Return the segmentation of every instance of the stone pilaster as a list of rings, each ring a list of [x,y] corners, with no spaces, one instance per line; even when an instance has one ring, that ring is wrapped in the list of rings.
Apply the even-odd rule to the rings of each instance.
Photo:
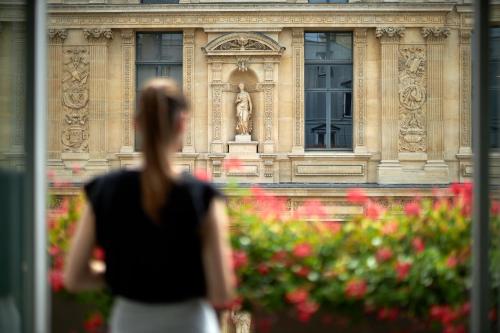
[[[223,105],[223,90],[225,85],[222,81],[222,62],[213,62],[210,66],[212,71],[211,94],[211,110],[210,114],[212,130],[211,141],[211,153],[224,153],[223,138],[223,125],[222,121]]]
[[[366,72],[367,50],[367,28],[356,28],[354,31],[354,66],[353,70],[354,82],[353,89],[354,87],[354,120],[354,153],[365,153],[367,152],[365,131],[366,133],[366,97],[367,93],[366,86]]]
[[[399,44],[405,33],[405,28],[401,27],[381,27],[376,29],[376,37],[380,39],[381,45],[381,88],[382,118],[381,139],[382,143],[381,152],[381,161],[378,167],[379,177],[379,182],[383,183],[388,182],[394,177],[393,172],[401,169],[400,163],[398,159],[399,112],[398,83],[398,68]]]
[[[191,114],[189,122],[187,125],[185,137],[182,151],[186,153],[195,153],[194,130],[194,121],[196,112],[195,93],[193,76],[194,74],[194,47],[195,29],[185,29],[183,33],[183,90],[187,98],[190,102],[190,108]]]
[[[292,46],[293,68],[293,139],[292,153],[304,153],[304,71],[304,30],[301,28],[294,28],[292,31]]]
[[[274,128],[275,124],[275,111],[274,113],[275,105],[274,90],[276,86],[274,80],[274,63],[264,63],[264,81],[258,85],[263,92],[264,104],[263,115],[264,127],[263,125],[264,134],[263,153],[274,153],[274,145],[276,129]]]
[[[61,101],[62,95],[63,62],[63,45],[68,35],[67,29],[49,29],[48,32],[48,88],[48,122],[49,126],[48,133],[48,155],[49,163],[54,160],[60,160],[62,149],[61,140],[63,116],[64,112]]]
[[[107,168],[107,108],[107,86],[108,64],[108,43],[113,37],[111,29],[93,28],[95,29],[84,29],[83,33],[89,44],[90,68],[90,87],[89,92],[90,96],[89,103],[90,130],[89,139],[89,150],[90,156],[89,165],[98,169]]]
[[[13,130],[11,133],[11,149],[13,153],[24,153],[24,118],[26,107],[25,97],[26,79],[26,65],[23,58],[19,55],[24,55],[26,52],[26,24],[22,22],[12,22],[13,47],[11,60],[12,58],[12,89],[12,103],[11,110],[13,110]]]
[[[461,29],[459,32],[459,53],[460,89],[459,101],[460,103],[460,143],[459,154],[464,155],[472,155],[471,142],[471,30],[467,29]]]
[[[122,87],[121,134],[121,143],[120,154],[132,153],[134,150],[134,131],[133,120],[134,116],[135,86],[136,82],[135,77],[135,32],[131,29],[123,29],[121,32],[122,78]]]
[[[427,85],[427,148],[428,160],[425,169],[438,167],[447,169],[444,159],[444,137],[443,133],[444,129],[443,108],[444,72],[444,42],[450,33],[449,28],[435,27],[423,28],[421,32],[427,43],[427,62],[428,66]]]

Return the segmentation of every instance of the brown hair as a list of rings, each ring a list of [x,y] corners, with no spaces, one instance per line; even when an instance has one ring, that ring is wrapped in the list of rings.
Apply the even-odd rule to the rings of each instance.
[[[171,183],[167,171],[169,166],[167,161],[166,148],[178,137],[178,125],[181,113],[188,110],[187,100],[174,80],[166,79],[155,79],[148,82],[143,89],[140,96],[139,112],[137,116],[137,121],[141,129],[143,142],[143,152],[145,160],[145,166],[141,175],[142,197],[142,204],[147,214],[156,222],[160,222],[160,210],[166,199]]]

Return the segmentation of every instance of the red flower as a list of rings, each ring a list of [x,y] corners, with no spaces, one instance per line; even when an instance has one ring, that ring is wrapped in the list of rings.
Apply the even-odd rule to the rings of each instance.
[[[355,279],[348,282],[347,283],[345,287],[345,293],[348,298],[356,299],[360,299],[364,297],[367,291],[367,285],[365,281],[363,280],[359,280]]]
[[[286,294],[286,299],[289,303],[296,304],[305,302],[308,298],[309,294],[307,290],[299,288],[295,289],[296,290],[291,291]]]
[[[311,218],[316,217],[320,219],[326,218],[327,214],[326,209],[320,201],[316,199],[309,199],[304,202],[304,203],[297,211],[298,216],[300,217],[307,218]]]
[[[93,257],[97,260],[104,261],[105,259],[105,254],[104,250],[100,247],[96,247],[93,251]]]
[[[424,251],[425,249],[425,244],[423,240],[419,237],[415,237],[412,241],[412,245],[414,250],[418,253],[420,253]]]
[[[247,265],[248,263],[248,259],[247,254],[243,251],[242,251],[237,250],[233,251],[233,266],[235,270],[239,269]]]
[[[397,278],[399,281],[405,280],[409,274],[412,264],[409,262],[399,262],[399,260],[396,264],[396,268]]]
[[[311,245],[307,243],[300,243],[302,244],[298,244],[294,247],[293,252],[294,256],[298,258],[303,258],[308,257],[312,255],[313,250]]]
[[[272,261],[275,262],[286,263],[287,261],[287,254],[286,252],[281,250],[282,251],[279,251],[275,252],[271,258]]]
[[[380,320],[388,320],[393,321],[397,319],[399,315],[399,310],[396,308],[389,308],[385,307],[381,309],[380,309],[377,314],[377,318]]]
[[[260,318],[262,319],[258,319],[256,323],[257,332],[266,333],[271,331],[273,323],[271,318]]]
[[[53,245],[51,246],[50,246],[48,251],[51,256],[57,256],[57,255],[61,254],[61,249],[57,245]]]
[[[195,178],[196,178],[201,181],[207,182],[211,181],[211,177],[209,173],[205,170],[201,169],[196,169],[193,174]]]
[[[456,267],[458,263],[458,260],[456,256],[455,255],[451,255],[447,258],[446,262],[446,266],[451,269]]]
[[[500,216],[500,202],[498,201],[493,201],[491,205],[491,212],[492,216]]]
[[[64,285],[63,273],[59,270],[51,270],[49,273],[49,281],[51,285],[52,291],[57,292],[63,289]]]
[[[306,267],[303,266],[295,273],[299,276],[303,278],[306,278],[310,272],[310,269]]]
[[[365,216],[373,220],[377,220],[383,212],[384,210],[382,206],[381,206],[377,203],[371,201],[367,201],[365,205]]]
[[[497,313],[496,309],[491,309],[488,314],[488,316],[489,320],[494,322],[495,321],[497,320]]]
[[[349,189],[347,193],[347,201],[354,204],[364,204],[367,202],[368,198],[363,190],[358,188],[352,188],[354,189]]]
[[[224,160],[224,169],[227,171],[239,170],[242,168],[242,164],[240,160],[236,158],[229,158]]]
[[[269,273],[269,269],[270,270],[268,265],[264,263],[260,263],[257,267],[257,271],[262,275],[266,275]]]
[[[75,162],[72,166],[72,174],[75,175],[79,175],[82,171],[82,169],[80,165],[76,163]]]
[[[381,263],[385,262],[389,260],[393,257],[393,253],[391,249],[386,247],[382,247],[384,248],[381,248],[377,251],[376,256],[378,262]]]
[[[324,224],[328,229],[330,231],[334,234],[336,234],[341,231],[342,227],[342,224],[338,222],[328,221],[330,222],[324,222]]]
[[[404,207],[404,211],[407,216],[412,217],[416,217],[420,215],[421,213],[421,208],[419,203],[417,202],[408,202]]]
[[[389,221],[385,223],[384,224],[382,227],[382,232],[384,235],[388,235],[396,233],[398,230],[399,226],[397,221]]]
[[[459,313],[460,311],[460,316],[468,316],[470,314],[471,306],[470,302],[465,302],[460,308]]]
[[[57,270],[61,270],[63,268],[64,264],[64,256],[60,255],[53,258],[53,265],[52,263],[53,268]]]
[[[299,321],[304,322],[305,322],[309,321],[310,317],[319,309],[319,305],[315,302],[310,300],[309,301],[301,302],[296,304],[296,309],[298,313],[298,317]]]
[[[252,196],[256,198],[255,199],[259,200],[267,197],[268,196],[266,192],[260,187],[255,185],[252,185],[250,189],[251,193]]]
[[[104,322],[102,315],[99,313],[94,313],[86,320],[84,324],[84,328],[87,332],[92,333],[97,332],[97,330],[103,326]]]

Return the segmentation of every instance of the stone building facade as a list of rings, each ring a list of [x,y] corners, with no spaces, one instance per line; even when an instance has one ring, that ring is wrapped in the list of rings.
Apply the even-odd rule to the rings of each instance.
[[[140,163],[140,154],[133,122],[138,88],[145,79],[154,76],[173,76],[179,79],[191,104],[191,116],[182,151],[177,154],[178,166],[188,170],[204,169],[220,184],[233,177],[244,183],[263,183],[278,194],[290,196],[292,207],[307,197],[321,196],[338,200],[349,186],[366,187],[370,195],[414,196],[413,185],[423,186],[423,193],[434,185],[469,180],[471,176],[471,54],[472,6],[468,1],[425,2],[421,1],[382,2],[366,1],[319,4],[303,0],[245,1],[181,0],[176,4],[149,4],[134,0],[49,0],[48,34],[49,50],[48,86],[49,95],[48,166],[61,178],[77,183],[94,174]],[[239,83],[244,83],[253,101],[253,131],[249,142],[235,142],[235,99]],[[237,170],[225,170],[223,161],[239,157],[243,166]],[[500,4],[492,12],[492,20],[500,24]],[[76,175],[71,168],[76,165],[82,170]],[[7,25],[8,33],[15,33],[15,27]]]

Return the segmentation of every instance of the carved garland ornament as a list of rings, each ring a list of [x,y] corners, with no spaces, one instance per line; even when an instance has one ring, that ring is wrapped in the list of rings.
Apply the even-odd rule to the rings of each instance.
[[[88,78],[89,76],[89,53],[87,48],[68,48],[64,50],[64,71],[62,83],[63,92],[62,95],[62,102],[65,114],[63,123],[62,140],[63,148],[65,152],[88,152],[88,139],[89,135],[88,112],[89,88]]]
[[[425,84],[426,65],[425,48],[417,46],[406,47],[406,46],[399,49],[399,90],[400,116],[399,149],[401,151],[414,152],[425,151],[426,147],[426,123],[425,115],[422,109],[426,100],[426,89]]]

